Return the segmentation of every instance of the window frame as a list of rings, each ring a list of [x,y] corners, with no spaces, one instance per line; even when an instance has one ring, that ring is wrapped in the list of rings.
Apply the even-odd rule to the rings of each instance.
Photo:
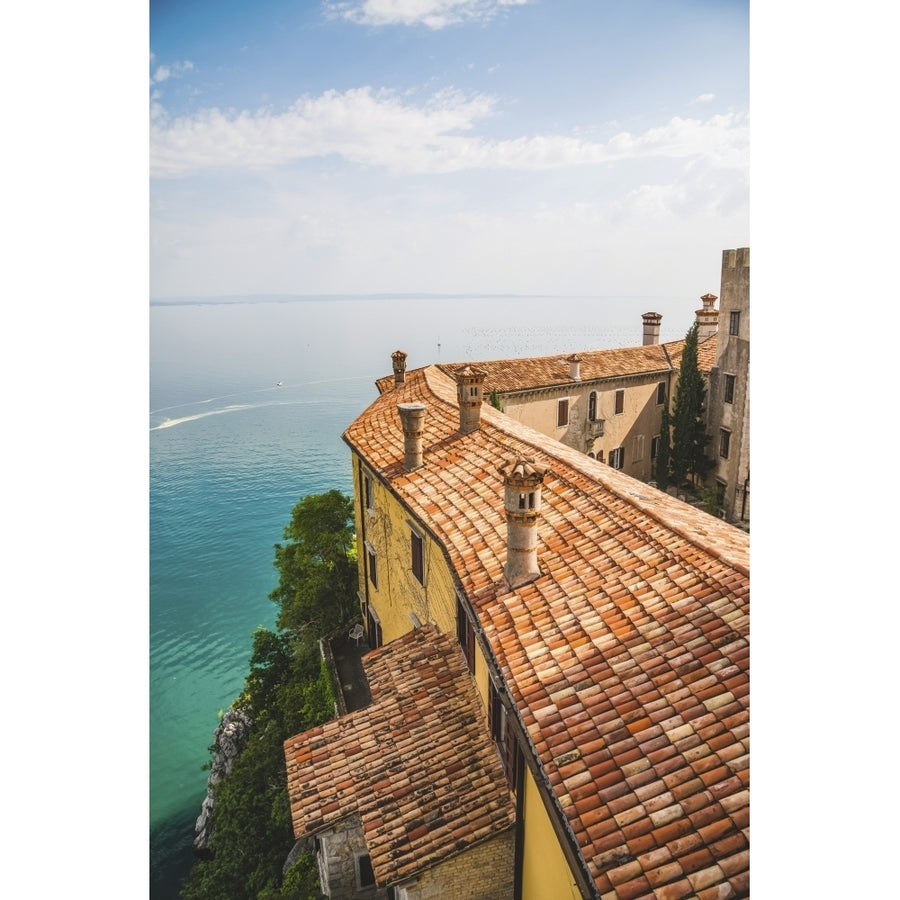
[[[370,515],[374,515],[374,486],[372,476],[365,472],[363,473],[364,491],[364,502],[366,512]]]
[[[730,446],[731,430],[724,428],[720,428],[719,443],[719,456],[723,459],[729,459],[730,451]]]
[[[729,316],[729,335],[735,336],[739,335],[741,314],[740,310],[731,310]]]
[[[624,468],[625,454],[625,450],[624,445],[610,451],[609,456],[609,466],[617,470],[621,470]]]
[[[625,389],[616,389],[615,394],[614,405],[615,415],[620,415],[624,413],[624,409]]]
[[[662,381],[657,383],[656,401],[656,405],[660,406],[664,405],[665,401],[666,391],[666,381]]]
[[[366,540],[365,547],[367,554],[367,559],[368,579],[376,591],[378,589],[377,558],[377,553],[374,547]]]
[[[569,424],[569,397],[558,399],[557,414],[557,427],[567,427]]]
[[[656,460],[658,458],[659,452],[660,437],[661,436],[657,435],[651,438],[651,462]]]
[[[736,383],[736,375],[727,372],[724,376],[723,397],[723,403],[734,404],[734,399]]]
[[[597,400],[598,398],[597,391],[591,391],[589,395],[588,414],[588,421],[593,422],[597,421]]]

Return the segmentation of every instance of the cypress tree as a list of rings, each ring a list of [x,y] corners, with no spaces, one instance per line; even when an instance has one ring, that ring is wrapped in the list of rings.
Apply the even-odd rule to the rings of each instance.
[[[687,332],[680,364],[678,381],[675,393],[672,427],[672,446],[670,468],[672,481],[680,487],[690,477],[704,478],[712,465],[705,452],[709,438],[705,431],[704,412],[706,385],[698,364],[698,326],[696,321]]]

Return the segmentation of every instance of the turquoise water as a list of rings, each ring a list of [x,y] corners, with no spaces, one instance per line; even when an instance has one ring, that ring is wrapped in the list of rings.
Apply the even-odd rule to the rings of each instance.
[[[374,380],[391,372],[391,352],[404,349],[410,369],[429,363],[539,355],[641,343],[641,312],[663,312],[662,341],[683,337],[699,304],[690,298],[520,298],[398,299],[394,298],[152,306],[150,310],[150,770],[151,896],[157,900],[175,900],[180,880],[190,866],[193,828],[205,791],[208,750],[220,711],[227,708],[243,684],[255,627],[274,625],[275,608],[267,596],[277,583],[272,552],[296,502],[307,494],[333,489],[352,491],[349,451],[340,434],[376,395]]]

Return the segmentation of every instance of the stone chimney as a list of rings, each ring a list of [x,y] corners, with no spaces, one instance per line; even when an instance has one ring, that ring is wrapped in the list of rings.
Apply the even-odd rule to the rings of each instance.
[[[717,297],[710,292],[700,298],[703,303],[703,308],[696,311],[696,320],[698,327],[698,341],[701,342],[707,338],[717,333],[718,327],[718,311],[714,307]]]
[[[660,340],[660,324],[662,315],[656,312],[647,312],[642,315],[643,325],[643,337],[642,346],[659,344]]]
[[[540,575],[537,558],[537,523],[541,510],[541,484],[549,469],[537,469],[533,459],[517,456],[513,456],[497,469],[504,478],[504,505],[507,524],[507,557],[504,572],[511,589],[532,581]]]
[[[405,375],[407,354],[401,350],[397,350],[392,355],[392,363],[394,376],[395,386],[401,385],[405,383]]]
[[[479,429],[481,422],[481,408],[483,400],[483,385],[487,372],[466,365],[455,372],[457,384],[459,415],[459,430],[465,434]]]
[[[427,407],[423,404],[419,403],[402,403],[397,405],[402,424],[404,437],[404,466],[407,471],[413,471],[423,465],[423,444],[424,422]]]
[[[580,368],[581,362],[581,358],[576,355],[578,354],[573,354],[566,358],[566,360],[569,364],[569,374],[571,379],[575,381],[581,381],[581,376]]]

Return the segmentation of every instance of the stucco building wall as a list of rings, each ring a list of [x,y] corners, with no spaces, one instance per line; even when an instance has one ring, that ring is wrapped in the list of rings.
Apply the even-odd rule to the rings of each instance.
[[[605,462],[610,462],[612,452],[618,448],[624,448],[623,472],[645,481],[653,478],[653,460],[651,454],[653,439],[659,435],[663,405],[657,403],[658,385],[663,382],[666,395],[670,391],[671,372],[662,372],[575,383],[559,387],[538,389],[500,396],[504,412],[518,421],[543,433],[580,452],[592,455]],[[557,425],[560,400],[568,400],[568,425]],[[616,413],[616,392],[624,391],[622,412]],[[595,414],[591,420],[590,393],[596,393]]]

